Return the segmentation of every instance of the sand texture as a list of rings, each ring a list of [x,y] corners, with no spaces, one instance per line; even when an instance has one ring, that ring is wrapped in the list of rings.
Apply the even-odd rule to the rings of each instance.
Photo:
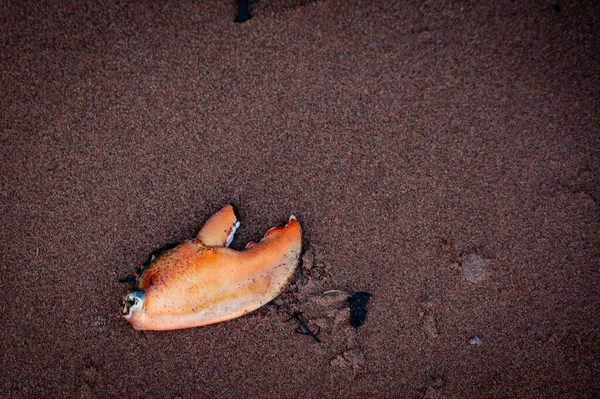
[[[96,1],[0,2],[0,256],[0,398],[596,398],[600,396],[600,1],[531,2],[267,0],[252,4],[252,20],[234,25],[235,1]],[[296,279],[275,302],[239,319],[201,328],[164,332],[137,332],[120,316],[119,302],[128,287],[120,282],[156,248],[193,237],[207,218],[229,201],[238,207],[242,224],[232,245],[238,250],[295,214],[304,227],[305,259]],[[360,291],[372,293],[365,324],[356,330],[350,326],[347,295]],[[320,342],[294,332],[297,325],[286,313],[302,312],[309,329],[321,329]]]

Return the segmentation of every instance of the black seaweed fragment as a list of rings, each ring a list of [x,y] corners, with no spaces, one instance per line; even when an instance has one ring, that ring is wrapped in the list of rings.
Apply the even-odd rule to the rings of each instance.
[[[236,23],[242,23],[252,18],[250,11],[248,0],[237,0],[238,9],[238,13],[234,21]]]
[[[301,312],[295,312],[291,314],[289,313],[287,314],[291,316],[287,321],[294,319],[299,325],[295,332],[302,335],[307,335],[313,338],[316,342],[321,343],[321,342],[318,336],[321,330],[319,326],[316,333],[311,330],[306,323]]]
[[[365,292],[357,292],[348,298],[348,302],[350,307],[350,322],[353,327],[357,328],[363,325],[365,321],[367,314],[366,306],[368,301],[372,296],[372,294]]]

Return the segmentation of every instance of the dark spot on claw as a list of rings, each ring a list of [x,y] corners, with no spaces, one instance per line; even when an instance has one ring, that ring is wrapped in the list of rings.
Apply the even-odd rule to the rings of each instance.
[[[147,259],[140,268],[142,270],[138,270],[138,274],[147,268],[160,256],[171,250],[180,244],[181,243],[170,243],[159,248],[150,253],[150,254]]]
[[[372,294],[365,292],[357,292],[348,298],[348,302],[350,307],[350,322],[353,327],[357,328],[363,325],[365,321],[367,313],[366,306],[368,302],[372,296]]]

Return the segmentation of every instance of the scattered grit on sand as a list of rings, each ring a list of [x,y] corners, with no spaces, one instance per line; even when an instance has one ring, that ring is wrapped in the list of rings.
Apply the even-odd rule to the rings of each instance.
[[[594,398],[600,396],[600,258],[599,3],[591,1],[477,2],[304,1],[262,0],[252,5],[252,20],[234,25],[235,1],[170,2],[95,1],[5,2],[0,3],[1,226],[0,231],[0,398],[150,398]],[[294,213],[302,223],[306,250],[301,271],[278,300],[242,318],[202,328],[168,332],[135,332],[119,313],[119,301],[128,288],[120,283],[155,248],[192,237],[208,216],[230,201],[239,206],[242,224],[232,247],[239,249]],[[364,326],[350,327],[347,295],[359,291],[372,293]],[[320,342],[294,332],[298,324],[286,313],[301,312],[309,329],[319,332]]]

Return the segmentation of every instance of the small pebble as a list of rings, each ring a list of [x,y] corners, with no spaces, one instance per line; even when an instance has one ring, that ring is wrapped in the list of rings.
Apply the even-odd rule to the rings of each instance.
[[[468,344],[480,346],[482,345],[482,340],[481,338],[477,336],[474,336],[470,338],[468,342],[470,343]]]
[[[271,303],[279,307],[283,305],[284,304],[283,300],[279,298],[276,298],[272,300]]]
[[[480,283],[487,279],[490,275],[491,263],[491,259],[486,259],[477,254],[470,254],[463,258],[460,266],[461,266],[462,275],[465,280],[470,283]]]

